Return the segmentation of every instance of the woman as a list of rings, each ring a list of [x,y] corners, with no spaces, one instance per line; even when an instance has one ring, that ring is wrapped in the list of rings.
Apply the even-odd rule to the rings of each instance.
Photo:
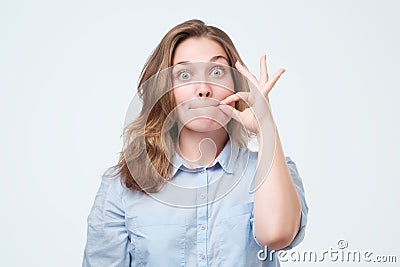
[[[149,58],[141,74],[138,93],[143,103],[139,116],[127,124],[124,133],[124,147],[118,163],[105,174],[88,219],[88,230],[83,262],[84,266],[280,266],[275,250],[289,249],[301,242],[304,236],[308,210],[304,194],[304,189],[295,164],[289,157],[284,156],[278,133],[269,110],[268,94],[284,71],[280,69],[273,78],[268,77],[265,56],[261,57],[260,64],[261,73],[259,80],[245,68],[232,42],[225,32],[215,27],[206,25],[201,20],[190,20],[176,26],[166,34]],[[246,147],[250,135],[256,135],[260,145],[258,153],[251,151]]]

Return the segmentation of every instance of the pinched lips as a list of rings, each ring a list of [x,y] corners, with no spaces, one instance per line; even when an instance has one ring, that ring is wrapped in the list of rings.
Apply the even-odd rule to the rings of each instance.
[[[220,101],[215,99],[209,98],[196,98],[198,99],[193,99],[183,104],[188,106],[186,107],[189,109],[194,109],[212,107],[218,107],[218,106],[220,103]]]
[[[220,125],[224,125],[230,121],[230,117],[225,114],[219,107],[220,103],[220,100],[209,98],[196,98],[187,101],[181,104],[176,107],[182,124],[186,125],[185,124],[197,119],[209,119],[216,122]]]

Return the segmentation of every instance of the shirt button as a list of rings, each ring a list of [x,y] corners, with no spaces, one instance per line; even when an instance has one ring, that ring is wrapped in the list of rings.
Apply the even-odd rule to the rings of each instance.
[[[200,257],[201,260],[204,260],[205,259],[205,255],[203,254],[201,254]]]
[[[201,230],[205,230],[206,228],[206,226],[205,225],[201,225],[200,228]]]
[[[205,173],[206,169],[204,167],[201,171],[201,173]]]
[[[200,198],[203,199],[205,198],[205,194],[201,193],[203,194],[200,194]]]

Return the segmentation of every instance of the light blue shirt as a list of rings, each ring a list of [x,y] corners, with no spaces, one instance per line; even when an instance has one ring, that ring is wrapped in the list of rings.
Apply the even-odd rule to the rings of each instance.
[[[269,266],[280,266],[278,256],[269,252],[265,260],[258,254],[263,247],[255,237],[253,224],[254,190],[250,190],[254,184],[257,161],[257,153],[228,141],[224,148],[210,167],[201,167],[190,169],[182,158],[176,155],[173,160],[174,167],[172,183],[168,184],[158,193],[150,195],[130,190],[122,185],[118,176],[114,179],[104,175],[88,218],[87,238],[82,267],[164,266],[168,267],[189,266]],[[303,185],[296,166],[289,156],[285,158],[302,204],[301,223],[299,231],[291,244],[283,249],[291,249],[304,239],[308,210]],[[187,191],[174,191],[178,187],[187,189]],[[223,181],[234,181],[227,186]],[[164,204],[173,202],[177,205]]]

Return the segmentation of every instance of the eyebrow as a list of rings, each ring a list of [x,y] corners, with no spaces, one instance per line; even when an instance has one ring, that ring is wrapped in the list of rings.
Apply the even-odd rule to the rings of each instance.
[[[219,55],[215,55],[217,56],[214,56],[208,61],[213,62],[214,62],[222,58],[223,59],[225,59],[229,66],[229,61],[225,56]],[[188,61],[181,61],[175,64],[173,65],[184,64],[191,63]]]

